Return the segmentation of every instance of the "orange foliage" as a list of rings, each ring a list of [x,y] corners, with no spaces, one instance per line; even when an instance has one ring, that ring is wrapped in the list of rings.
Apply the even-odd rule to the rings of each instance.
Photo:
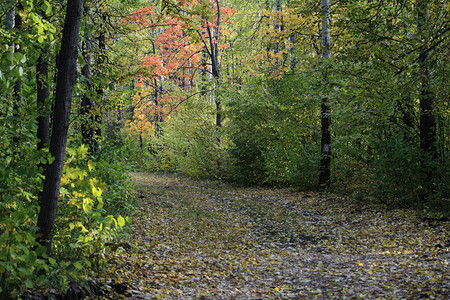
[[[185,100],[182,96],[169,94],[169,90],[162,90],[162,84],[166,85],[169,79],[171,86],[175,85],[181,90],[188,90],[194,88],[194,77],[197,69],[206,68],[206,66],[201,64],[201,54],[209,44],[209,38],[216,44],[218,37],[211,33],[217,29],[217,2],[213,0],[204,1],[194,0],[177,0],[178,7],[187,13],[183,15],[161,16],[152,6],[135,10],[126,18],[126,22],[132,22],[136,27],[136,31],[151,36],[151,48],[153,53],[146,55],[140,65],[150,70],[151,75],[147,77],[140,76],[136,85],[140,90],[139,94],[134,96],[133,100],[134,110],[134,121],[129,123],[129,128],[143,134],[152,128],[152,123],[164,120],[172,110]],[[228,20],[234,12],[231,8],[220,9],[221,22]],[[229,47],[224,44],[219,47],[223,49]]]

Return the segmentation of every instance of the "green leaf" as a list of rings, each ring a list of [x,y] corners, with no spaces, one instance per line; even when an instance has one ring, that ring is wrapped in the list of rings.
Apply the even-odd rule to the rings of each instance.
[[[14,54],[13,52],[13,57],[14,61],[21,61],[23,57],[23,53],[19,52],[15,52]]]
[[[48,1],[44,1],[44,2],[41,7],[42,10],[45,11],[45,14],[48,15],[51,13],[52,9],[52,8]]]
[[[49,154],[48,159],[48,163],[51,164],[52,164],[55,158],[54,157],[54,156],[50,155],[52,154]]]
[[[98,200],[98,203],[97,207],[98,209],[102,209],[104,205],[103,201],[100,197]]]
[[[123,227],[125,224],[125,220],[122,216],[118,216],[117,221],[118,221],[118,225],[121,227]]]
[[[24,74],[23,66],[22,68],[20,65],[19,70],[19,74],[21,78]]]
[[[33,283],[30,279],[26,279],[24,282],[25,286],[29,289],[32,289],[33,287]]]
[[[76,262],[72,265],[74,265],[76,269],[81,270],[83,267],[81,263],[80,262]]]
[[[53,258],[49,257],[48,260],[51,265],[55,265],[56,264],[56,260]]]
[[[94,169],[93,164],[91,160],[89,160],[88,163],[88,167],[89,171],[92,171]]]

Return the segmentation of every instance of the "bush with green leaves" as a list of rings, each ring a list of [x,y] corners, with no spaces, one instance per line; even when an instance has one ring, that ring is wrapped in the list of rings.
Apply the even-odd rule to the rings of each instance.
[[[132,192],[132,186],[120,165],[112,163],[106,168],[107,163],[101,160],[97,161],[90,160],[87,147],[81,146],[77,148],[68,148],[62,181],[53,241],[52,257],[47,257],[45,248],[36,242],[38,206],[38,195],[42,182],[38,172],[38,159],[33,160],[35,167],[25,167],[25,161],[16,160],[13,165],[8,165],[6,158],[0,161],[4,166],[2,173],[0,211],[0,242],[3,246],[0,251],[0,297],[15,297],[31,289],[57,288],[63,291],[66,285],[71,281],[92,275],[99,271],[105,261],[105,243],[112,241],[118,236],[118,231],[126,222],[126,217],[118,216],[118,211],[125,213],[131,208],[127,204]],[[22,147],[21,152],[25,154],[26,148]]]
[[[34,115],[27,115],[24,109],[13,109],[14,104],[10,98],[0,98],[0,121],[4,126],[0,126],[0,257],[0,298],[12,297],[27,289],[32,288],[37,280],[43,282],[47,280],[45,276],[36,272],[42,269],[51,269],[43,257],[45,249],[36,243],[35,239],[37,230],[36,223],[36,218],[39,207],[37,195],[42,181],[38,168],[39,162],[46,163],[46,153],[42,151],[37,151],[33,142],[35,127],[32,122],[28,122]]]
[[[63,273],[59,276],[61,286],[71,280],[93,275],[101,269],[105,262],[105,244],[116,239],[120,228],[125,225],[126,218],[118,215],[119,211],[124,213],[129,212],[128,201],[131,194],[131,186],[125,174],[124,169],[118,167],[117,163],[106,163],[102,160],[91,160],[86,146],[82,145],[80,147],[67,149],[65,166],[61,184],[60,198],[58,208],[58,217],[55,226],[55,233],[53,242],[54,256],[59,265],[64,266]]]
[[[163,147],[167,160],[174,163],[176,167],[176,171],[197,178],[227,178],[226,167],[228,163],[227,147],[229,142],[222,133],[221,129],[217,128],[214,122],[214,112],[210,103],[202,97],[198,99],[192,99],[188,102],[177,112],[170,116],[172,117],[164,123]]]
[[[233,159],[231,169],[232,178],[236,181],[245,184],[292,185],[306,189],[315,187],[317,178],[319,141],[318,131],[317,127],[319,122],[317,100],[313,91],[314,78],[303,78],[303,76],[292,76],[288,79],[280,79],[254,78],[248,82],[246,89],[239,90],[228,94],[229,100],[229,109],[228,113],[230,120],[228,127],[228,133],[232,142],[231,153]],[[305,91],[300,90],[305,87]]]

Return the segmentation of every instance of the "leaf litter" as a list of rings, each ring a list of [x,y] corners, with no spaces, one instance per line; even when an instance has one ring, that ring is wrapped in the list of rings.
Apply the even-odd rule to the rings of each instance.
[[[350,199],[318,193],[302,193],[287,189],[245,188],[212,181],[198,181],[180,176],[133,173],[139,194],[140,206],[133,218],[128,244],[133,246],[111,254],[107,277],[111,278],[111,284],[125,288],[120,297],[130,299],[422,299],[448,299],[450,278],[449,265],[450,240],[448,236],[449,219],[424,219],[414,211],[397,209],[393,210],[370,206],[364,207]]]

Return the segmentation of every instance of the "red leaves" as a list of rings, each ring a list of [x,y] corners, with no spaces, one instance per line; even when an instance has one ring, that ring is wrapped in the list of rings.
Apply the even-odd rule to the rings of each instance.
[[[223,9],[218,7],[219,1],[177,0],[179,10],[168,11],[164,14],[160,12],[153,6],[137,9],[126,18],[127,22],[134,23],[137,35],[142,37],[143,41],[148,41],[147,54],[140,64],[149,71],[149,75],[141,75],[136,86],[142,89],[140,94],[136,100],[134,122],[130,123],[141,133],[147,128],[151,128],[153,123],[163,121],[172,110],[185,100],[184,91],[194,88],[194,75],[198,74],[197,70],[205,68],[205,63],[201,64],[201,51],[211,53],[217,50],[210,49],[212,44],[218,46],[220,33],[219,28],[220,23],[228,20],[233,12],[230,8]],[[221,44],[219,49],[225,49],[229,46]]]
[[[154,22],[152,21],[157,19],[157,15],[154,11],[155,7],[148,7],[144,8],[141,8],[137,9],[130,14],[127,18],[128,20],[137,24],[142,28],[143,27],[149,27],[156,26],[156,23],[152,23]]]

